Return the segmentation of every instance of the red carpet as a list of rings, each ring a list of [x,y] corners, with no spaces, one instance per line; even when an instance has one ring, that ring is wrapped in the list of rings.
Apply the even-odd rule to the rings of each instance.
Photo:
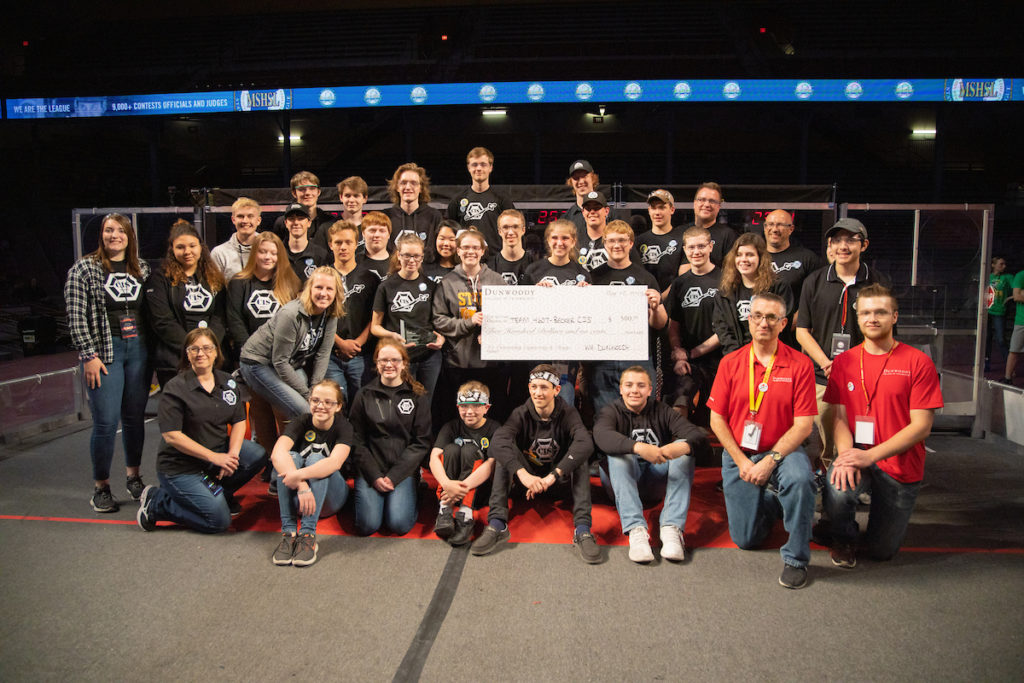
[[[698,468],[695,474],[685,532],[687,545],[691,547],[736,547],[729,538],[724,500],[715,487],[721,476],[719,468]],[[510,519],[511,543],[571,543],[573,531],[571,503],[546,497],[526,504],[513,498]],[[237,495],[244,512],[232,522],[235,530],[280,532],[279,504],[266,493],[266,484],[256,480],[243,487]],[[627,540],[622,534],[617,512],[594,476],[592,480],[593,512],[593,533],[602,545],[627,545]],[[437,512],[436,498],[421,495],[419,503],[420,513],[417,523],[405,538],[435,538],[433,527]],[[317,534],[336,535],[355,535],[349,498],[340,523],[337,517],[323,519],[318,523]],[[764,547],[780,547],[788,537],[779,522]],[[653,535],[656,539],[661,503],[644,511]],[[478,528],[487,522],[487,507],[476,512]],[[423,477],[433,486],[435,482],[428,472]]]

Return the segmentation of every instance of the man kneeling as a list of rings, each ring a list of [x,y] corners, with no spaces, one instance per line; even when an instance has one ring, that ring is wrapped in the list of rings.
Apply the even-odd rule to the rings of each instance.
[[[575,531],[573,540],[585,562],[593,564],[601,561],[600,551],[591,532],[591,502],[588,461],[593,451],[593,442],[576,409],[559,398],[560,377],[553,365],[541,364],[532,369],[529,378],[530,399],[514,410],[508,420],[495,434],[489,451],[496,461],[489,504],[488,525],[471,547],[473,555],[487,555],[511,536],[508,527],[510,491],[517,482],[524,488],[526,500],[531,500],[557,484],[564,490],[566,482],[570,485]]]
[[[654,560],[642,504],[663,498],[664,504],[660,518],[661,557],[679,562],[685,559],[683,532],[689,505],[694,468],[693,445],[706,439],[704,432],[661,401],[651,400],[652,384],[648,371],[641,366],[631,366],[622,372],[619,385],[621,399],[608,404],[602,409],[594,426],[594,438],[596,446],[607,454],[607,481],[602,467],[602,482],[614,499],[624,533],[629,539],[629,559],[639,564]]]

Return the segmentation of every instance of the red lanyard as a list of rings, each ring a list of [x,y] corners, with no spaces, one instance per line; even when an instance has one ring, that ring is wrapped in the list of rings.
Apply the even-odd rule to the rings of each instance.
[[[870,414],[872,400],[876,393],[881,377],[884,373],[885,368],[898,343],[894,341],[892,346],[887,354],[870,395],[867,391],[864,370],[864,356],[865,352],[863,343],[861,346],[860,363],[860,372],[862,388],[866,402],[866,412]]]

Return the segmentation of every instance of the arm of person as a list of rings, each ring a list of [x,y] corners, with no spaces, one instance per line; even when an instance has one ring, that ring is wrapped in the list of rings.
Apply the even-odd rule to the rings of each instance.
[[[1013,291],[1012,298],[1015,302],[1024,303],[1024,288],[1013,287]]]
[[[291,455],[291,450],[294,445],[293,439],[289,435],[282,434],[275,443],[271,455],[271,462],[278,477],[290,488],[294,489],[297,487],[288,483],[296,481],[288,475],[291,475],[298,470]]]
[[[439,286],[433,299],[432,315],[434,329],[445,337],[456,338],[465,336],[476,331],[477,326],[472,319],[461,319],[457,305],[451,301],[445,288]]]
[[[690,374],[689,357],[688,350],[682,347],[681,342],[681,337],[679,331],[680,323],[675,320],[669,320],[668,327],[668,333],[671,358],[673,362],[673,371],[678,375],[686,375]]]
[[[812,414],[802,416],[795,416],[793,424],[779,439],[770,450],[776,451],[783,459],[799,447],[802,442],[809,436],[813,428],[814,418]],[[777,465],[776,461],[770,457],[763,457],[750,469],[751,483],[760,486],[765,485]]]
[[[493,458],[487,458],[484,462],[467,477],[463,482],[467,488],[471,490],[476,488],[490,479],[494,470],[495,462]]]
[[[168,445],[184,454],[206,461],[223,469],[229,469],[232,473],[238,464],[238,451],[226,453],[217,453],[203,446],[180,430],[174,430],[161,433]],[[233,429],[232,436],[236,430],[242,434],[239,440],[239,449],[241,440],[244,436],[244,422],[241,430]]]
[[[571,440],[564,456],[557,464],[556,468],[560,471],[559,477],[567,476],[578,467],[586,465],[594,451],[594,443],[591,435],[584,425],[578,412],[573,407],[566,405],[564,416],[567,422],[567,427]]]
[[[749,472],[754,465],[741,450],[733,435],[730,427],[724,416],[712,410],[710,414],[710,426],[725,451],[733,460],[740,472],[740,477],[745,481],[749,481]]]
[[[830,375],[831,371],[832,362],[814,339],[810,328],[802,327],[796,327],[796,338],[805,353],[820,367],[827,377]]]
[[[833,433],[837,453],[849,452],[854,447],[853,435],[849,428],[845,406],[841,404],[830,404],[834,411]],[[860,480],[860,468],[848,465],[840,465],[833,461],[830,476],[830,483],[840,491],[856,488]]]
[[[862,469],[885,459],[906,451],[916,444],[923,440],[930,434],[934,419],[934,409],[910,409],[910,422],[901,430],[885,441],[867,449],[860,449],[852,446],[844,451],[840,450],[835,462],[836,466],[851,466]]]
[[[740,324],[734,301],[729,297],[720,294],[713,299],[712,327],[722,347],[728,350],[735,350],[742,346],[741,339],[736,336],[736,328]]]
[[[443,448],[435,446],[431,451],[428,464],[430,471],[441,488],[443,492],[443,498],[450,502],[457,502],[461,500],[468,491],[468,486],[463,482],[450,479],[444,469],[442,460]]]
[[[373,335],[379,338],[392,338],[399,341],[404,345],[406,343],[399,333],[390,331],[383,326],[384,314],[382,311],[374,311],[371,316],[370,331]]]
[[[356,395],[351,407],[349,418],[353,428],[353,451],[355,455],[355,462],[364,480],[371,484],[378,479],[384,476],[383,470],[379,465],[367,446],[366,439],[368,419],[365,408],[365,393],[361,390]]]
[[[657,330],[664,328],[668,321],[668,316],[665,307],[661,304],[660,293],[654,289],[647,289],[646,294],[648,302],[648,323],[651,328]]]
[[[156,272],[151,275],[146,284],[146,301],[148,309],[150,326],[163,343],[169,346],[180,349],[184,343],[187,332],[174,315],[170,299],[171,289],[170,282],[160,273]]]
[[[340,443],[334,446],[328,457],[320,460],[313,464],[300,469],[298,471],[304,481],[313,480],[326,478],[335,472],[339,470],[349,455],[351,449],[349,445]]]
[[[229,335],[237,346],[240,349],[250,335],[247,328],[242,312],[244,305],[244,283],[240,280],[233,280],[228,283],[227,290],[227,297],[226,320]]]
[[[699,357],[707,354],[719,347],[721,345],[717,334],[713,334],[690,351],[689,356],[691,359]]]

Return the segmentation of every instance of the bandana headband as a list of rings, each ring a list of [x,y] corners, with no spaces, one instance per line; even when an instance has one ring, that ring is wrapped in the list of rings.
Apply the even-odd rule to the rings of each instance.
[[[457,405],[474,404],[487,405],[489,402],[489,397],[487,393],[474,389],[457,395]]]
[[[530,381],[537,379],[548,381],[554,386],[560,386],[560,378],[555,374],[545,371],[540,371],[538,372],[532,372],[529,377]]]

